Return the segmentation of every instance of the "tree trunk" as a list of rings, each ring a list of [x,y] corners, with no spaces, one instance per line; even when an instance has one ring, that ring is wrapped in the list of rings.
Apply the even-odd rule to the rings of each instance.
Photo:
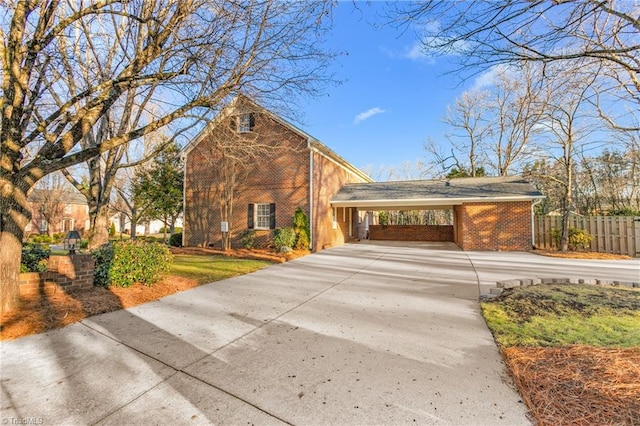
[[[130,234],[131,240],[136,240],[137,236],[136,234],[137,230],[137,224],[138,220],[137,209],[133,208],[132,210],[131,208],[131,227]]]
[[[88,249],[92,250],[101,246],[109,242],[108,211],[107,206],[100,206],[95,213],[95,214],[90,217],[90,228],[87,236],[88,240]]]
[[[561,232],[561,236],[559,246],[559,250],[563,252],[568,251],[569,235],[568,229],[569,213],[569,204],[565,195],[562,201],[562,211]]]
[[[19,280],[20,266],[22,251],[22,241],[25,229],[31,218],[31,213],[26,198],[27,187],[19,188],[4,178],[0,178],[0,298],[0,313],[12,310],[18,307],[20,301]]]

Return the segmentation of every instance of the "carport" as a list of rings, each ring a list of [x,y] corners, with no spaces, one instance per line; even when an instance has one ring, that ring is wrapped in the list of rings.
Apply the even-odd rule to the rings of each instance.
[[[448,179],[361,183],[347,184],[330,200],[334,211],[334,223],[340,223],[339,217],[349,226],[346,232],[350,237],[363,237],[362,228],[367,228],[369,239],[376,240],[416,241],[452,241],[465,250],[529,250],[533,244],[533,206],[544,197],[531,183],[520,177],[484,177]],[[452,210],[453,225],[384,225],[373,223],[371,215],[365,215],[363,225],[361,212],[376,212],[394,210]]]

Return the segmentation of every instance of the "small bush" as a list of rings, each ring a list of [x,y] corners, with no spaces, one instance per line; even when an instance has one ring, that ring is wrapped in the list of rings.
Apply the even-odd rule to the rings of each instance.
[[[379,222],[380,225],[385,226],[389,224],[389,213],[386,211],[380,211],[379,214],[378,218]]]
[[[172,261],[172,256],[167,246],[163,244],[138,242],[118,242],[113,245],[114,249],[113,258],[109,272],[109,277],[110,285],[124,287],[128,287],[137,282],[150,286],[157,282],[163,272],[167,271],[169,266]]]
[[[254,230],[245,230],[240,236],[240,241],[243,247],[247,249],[251,249],[253,248],[255,243],[256,233]]]
[[[288,227],[286,228],[280,228],[274,229],[272,237],[275,248],[279,251],[285,251],[292,248],[295,244],[296,236],[293,228]]]
[[[109,232],[108,232],[110,237],[112,237],[116,235],[116,230],[115,223],[112,222],[109,228]]]
[[[169,245],[173,247],[181,247],[182,245],[182,233],[173,233],[169,239]]]
[[[577,228],[568,228],[568,245],[570,250],[577,250],[586,248],[590,243],[593,237],[586,230]],[[555,244],[556,247],[559,247],[560,243],[561,235],[561,229],[551,229],[550,235]]]
[[[170,227],[161,227],[158,231],[158,233],[161,233],[170,232]],[[181,233],[182,233],[183,229],[180,227],[174,227],[174,234]]]
[[[298,234],[295,243],[295,248],[301,250],[308,250],[310,245],[309,236],[308,232],[305,228],[305,230],[301,230]]]
[[[94,250],[92,253],[95,263],[94,276],[94,286],[108,287],[110,284],[110,280],[109,273],[114,255],[114,248],[112,243],[108,243]]]
[[[307,216],[302,209],[303,208],[298,207],[295,212],[293,219],[293,229],[296,236],[294,247],[297,249],[307,250],[309,248],[310,240],[309,236],[310,234],[309,225],[309,221]]]
[[[47,234],[40,234],[42,235],[37,235],[33,236],[32,240],[30,240],[34,243],[44,243],[48,244],[52,242],[52,238]]]
[[[591,241],[593,237],[587,231],[583,229],[573,228],[569,228],[569,245],[570,249],[575,250],[584,249],[589,246]]]
[[[44,246],[36,243],[27,243],[23,245],[22,252],[22,258],[20,268],[20,272],[45,272],[47,269],[47,260],[50,254],[50,250],[48,246]]]

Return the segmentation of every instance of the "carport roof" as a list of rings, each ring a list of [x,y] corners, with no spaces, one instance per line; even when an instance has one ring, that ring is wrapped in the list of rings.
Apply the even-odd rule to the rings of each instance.
[[[465,202],[491,202],[527,201],[545,197],[531,183],[520,177],[482,177],[480,178],[467,178],[382,182],[345,184],[331,201],[332,206],[337,207],[379,208],[404,207],[410,207],[414,208],[439,206],[444,207],[461,204]]]

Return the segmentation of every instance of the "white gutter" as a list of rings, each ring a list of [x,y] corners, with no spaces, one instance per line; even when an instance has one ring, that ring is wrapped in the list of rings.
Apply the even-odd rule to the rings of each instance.
[[[184,153],[180,156],[183,163],[183,213],[184,217],[183,224],[183,228],[181,242],[181,246],[184,247],[185,243],[185,232],[186,226],[185,228],[186,220],[186,198],[187,190],[186,192],[187,186],[187,153]]]
[[[545,198],[541,196],[523,196],[519,195],[517,196],[483,197],[447,198],[402,199],[347,200],[343,201],[330,201],[331,205],[337,207],[358,207],[387,208],[413,206],[452,205],[460,205],[464,203],[477,202],[502,202],[525,201],[530,201],[537,198]]]
[[[534,208],[535,206],[543,201],[543,198],[540,198],[532,202],[531,209],[531,242],[532,248],[535,247],[535,221]]]
[[[309,170],[310,174],[309,189],[309,234],[309,246],[313,252],[313,231],[314,227],[313,214],[313,193],[314,189],[313,185],[314,177],[314,166],[313,157],[314,151],[311,147],[311,139],[308,139],[309,157]]]

